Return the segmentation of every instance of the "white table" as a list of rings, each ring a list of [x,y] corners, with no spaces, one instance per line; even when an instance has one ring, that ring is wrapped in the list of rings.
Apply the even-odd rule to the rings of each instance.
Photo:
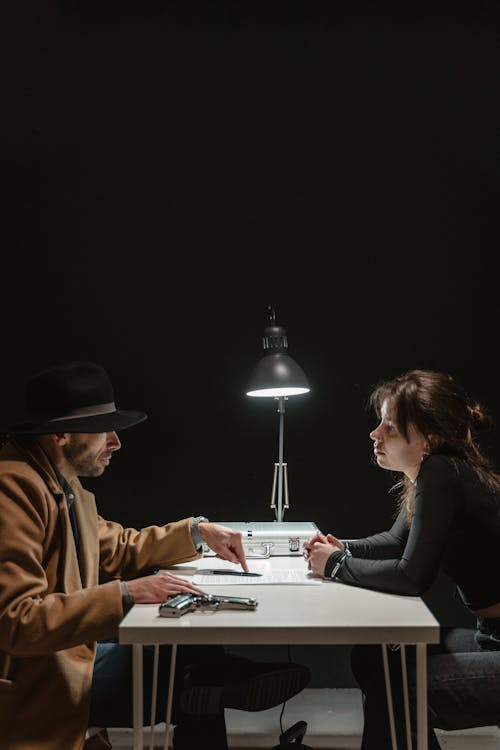
[[[324,580],[320,585],[236,585],[206,588],[208,593],[256,597],[259,605],[255,611],[190,612],[178,619],[160,618],[157,605],[135,605],[119,625],[119,643],[133,644],[134,716],[134,750],[143,750],[142,681],[142,646],[146,644],[168,644],[172,646],[172,657],[169,698],[166,715],[167,728],[165,748],[168,744],[176,650],[178,645],[226,644],[239,645],[305,644],[309,645],[346,644],[381,644],[386,669],[386,644],[411,644],[416,646],[417,730],[417,750],[427,750],[427,644],[439,642],[439,624],[421,598],[386,594]],[[172,567],[171,571],[186,578],[205,567],[222,567],[224,563],[211,557]],[[304,568],[303,557],[271,557],[271,564],[277,568],[291,567]],[[392,706],[389,691],[388,700],[390,710]]]

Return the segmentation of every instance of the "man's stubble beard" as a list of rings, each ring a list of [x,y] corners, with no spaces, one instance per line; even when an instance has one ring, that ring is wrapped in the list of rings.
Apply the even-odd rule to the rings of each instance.
[[[72,446],[66,446],[65,451],[65,458],[72,466],[77,476],[88,477],[98,477],[104,473],[105,466],[100,466],[96,463],[97,459],[95,455],[85,457],[85,454],[88,448],[84,443],[80,445]]]

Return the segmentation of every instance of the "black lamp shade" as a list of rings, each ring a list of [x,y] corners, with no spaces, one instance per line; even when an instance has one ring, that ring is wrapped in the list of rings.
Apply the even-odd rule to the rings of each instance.
[[[260,360],[251,375],[247,388],[247,396],[273,397],[286,396],[295,396],[309,391],[309,384],[303,370],[289,355],[281,352],[274,354],[268,354]]]
[[[247,395],[255,397],[272,397],[291,396],[306,393],[310,390],[307,379],[301,367],[285,352],[269,353],[261,359],[252,373],[247,388]]]
[[[269,305],[270,317],[270,324],[265,328],[262,343],[264,355],[253,370],[246,391],[246,395],[254,397],[273,397],[277,398],[297,395],[307,393],[310,389],[306,376],[301,368],[288,354],[288,341],[285,329],[281,326],[276,324],[274,309]]]

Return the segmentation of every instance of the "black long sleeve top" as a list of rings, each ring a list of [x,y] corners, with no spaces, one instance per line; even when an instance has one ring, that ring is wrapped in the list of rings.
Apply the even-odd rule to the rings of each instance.
[[[352,557],[346,557],[335,578],[347,584],[398,594],[420,596],[431,586],[440,568],[455,582],[464,602],[471,610],[483,608],[500,601],[500,498],[480,481],[469,465],[462,460],[440,455],[430,455],[422,464],[417,480],[414,514],[409,528],[404,508],[399,514],[390,530],[361,539],[348,541]],[[343,553],[335,551],[329,559],[324,574],[329,574]]]

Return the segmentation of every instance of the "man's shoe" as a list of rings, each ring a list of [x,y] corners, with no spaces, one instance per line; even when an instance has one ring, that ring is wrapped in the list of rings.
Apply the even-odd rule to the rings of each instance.
[[[217,713],[226,708],[230,708],[253,712],[265,710],[280,705],[303,690],[309,682],[311,677],[310,670],[305,666],[293,663],[254,662],[243,658],[228,656],[222,662],[217,664],[213,670],[209,670],[206,665],[190,665],[186,670],[184,678],[184,687],[179,697],[180,709],[186,713],[200,715]]]

